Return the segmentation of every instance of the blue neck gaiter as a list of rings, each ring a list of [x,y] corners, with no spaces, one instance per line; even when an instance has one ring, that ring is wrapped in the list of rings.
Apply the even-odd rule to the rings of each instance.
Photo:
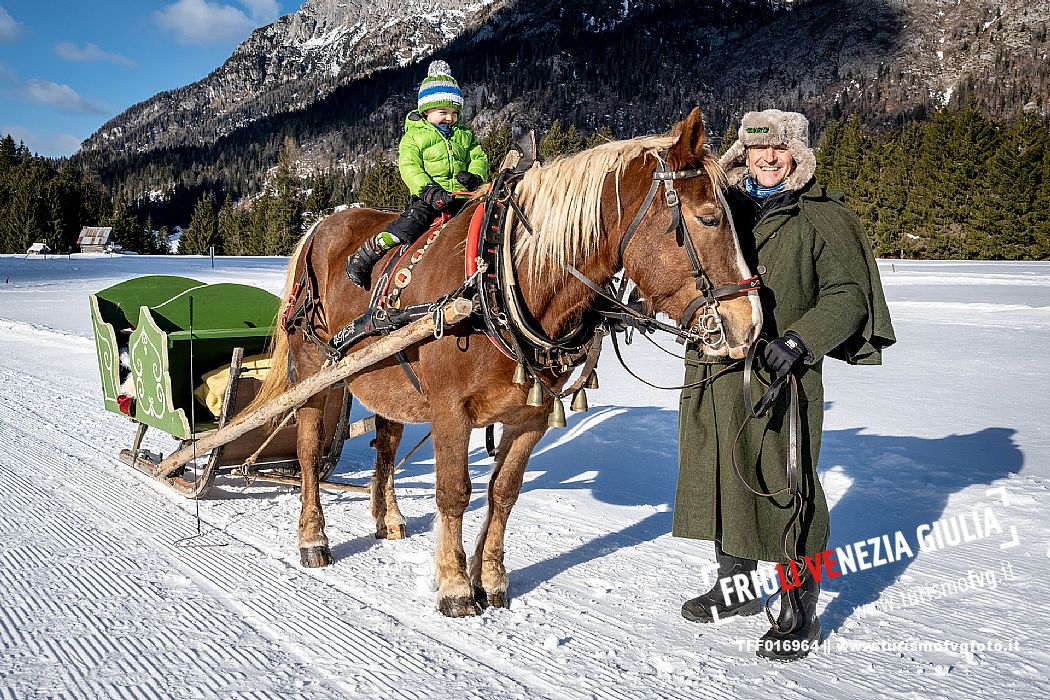
[[[437,129],[445,139],[451,139],[451,125],[445,123],[439,124],[434,124]]]
[[[747,193],[757,199],[765,199],[774,194],[781,192],[785,189],[785,181],[780,182],[778,185],[771,187],[764,187],[753,180],[750,174],[747,174],[744,180],[744,186]]]

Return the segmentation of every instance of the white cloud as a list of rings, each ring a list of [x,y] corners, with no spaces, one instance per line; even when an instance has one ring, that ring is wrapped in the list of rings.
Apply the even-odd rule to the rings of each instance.
[[[280,16],[280,6],[278,0],[240,0],[241,4],[248,8],[252,18],[266,23],[272,22]]]
[[[0,6],[0,43],[7,43],[15,41],[19,38],[22,25],[13,19],[6,9]]]
[[[70,42],[61,42],[55,46],[55,51],[58,56],[67,60],[82,62],[93,62],[97,61],[113,63],[130,67],[135,67],[135,62],[123,55],[106,52],[93,43],[87,43],[84,47],[80,47]]]
[[[21,96],[28,101],[52,107],[69,112],[84,112],[100,114],[106,114],[105,110],[98,106],[87,101],[68,85],[40,79],[29,79],[20,85]]]
[[[202,0],[178,0],[155,13],[155,20],[159,26],[172,32],[181,43],[203,45],[214,44],[243,39],[252,30],[277,18],[281,12],[277,0],[240,0],[241,5],[247,8],[247,12],[235,6]]]
[[[0,137],[10,134],[15,142],[24,142],[30,151],[49,157],[60,157],[72,155],[79,149],[83,139],[68,133],[41,134],[17,125],[0,124]]]
[[[64,111],[78,113],[106,114],[110,111],[104,106],[90,102],[78,94],[71,86],[40,79],[31,79],[24,81],[9,67],[0,62],[0,85],[9,86],[2,92],[25,101],[56,108]]]

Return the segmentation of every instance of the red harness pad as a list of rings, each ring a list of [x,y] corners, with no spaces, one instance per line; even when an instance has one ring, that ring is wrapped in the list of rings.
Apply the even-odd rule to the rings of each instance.
[[[471,218],[468,230],[465,249],[465,276],[468,278],[477,272],[477,258],[480,244],[482,220],[483,220],[485,211],[485,205],[481,204],[475,210]]]

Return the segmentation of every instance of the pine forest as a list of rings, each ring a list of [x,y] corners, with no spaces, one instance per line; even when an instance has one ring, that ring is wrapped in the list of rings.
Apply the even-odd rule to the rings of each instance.
[[[817,140],[818,180],[845,193],[848,204],[863,219],[877,256],[890,258],[975,259],[1045,259],[1050,257],[1050,153],[1047,122],[1029,111],[1010,121],[994,121],[972,103],[878,131],[865,130],[855,116],[827,122]],[[237,182],[234,168],[212,181],[228,183],[226,189],[183,186],[163,199],[127,203],[122,195],[111,193],[77,160],[52,160],[36,156],[8,136],[0,140],[0,253],[24,253],[33,242],[45,242],[54,252],[72,251],[82,226],[111,226],[113,239],[127,251],[149,254],[169,253],[169,230],[176,225],[185,228],[175,253],[206,254],[212,245],[219,255],[287,255],[309,224],[342,203],[403,208],[409,195],[386,151],[377,149],[358,170],[334,166],[301,173],[299,149],[293,139],[285,137],[265,182]],[[541,155],[547,159],[571,154],[619,136],[606,127],[590,133],[556,120],[540,142]],[[512,143],[509,124],[493,124],[481,135],[490,163],[499,163]],[[727,147],[736,130],[732,124],[723,139],[713,139],[712,147]]]

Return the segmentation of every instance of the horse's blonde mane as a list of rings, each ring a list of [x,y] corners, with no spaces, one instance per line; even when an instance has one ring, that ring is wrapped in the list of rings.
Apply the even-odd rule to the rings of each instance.
[[[606,176],[615,173],[617,218],[622,218],[623,214],[620,198],[620,177],[628,165],[636,158],[649,155],[662,160],[662,154],[677,141],[677,136],[648,136],[602,144],[575,155],[556,159],[542,166],[535,166],[526,173],[515,192],[532,228],[531,235],[512,215],[508,217],[508,226],[514,227],[515,260],[533,280],[554,274],[559,279],[563,274],[562,264],[576,264],[596,250],[602,238],[602,191]],[[703,165],[717,187],[722,187],[725,178],[714,157],[705,154]]]

